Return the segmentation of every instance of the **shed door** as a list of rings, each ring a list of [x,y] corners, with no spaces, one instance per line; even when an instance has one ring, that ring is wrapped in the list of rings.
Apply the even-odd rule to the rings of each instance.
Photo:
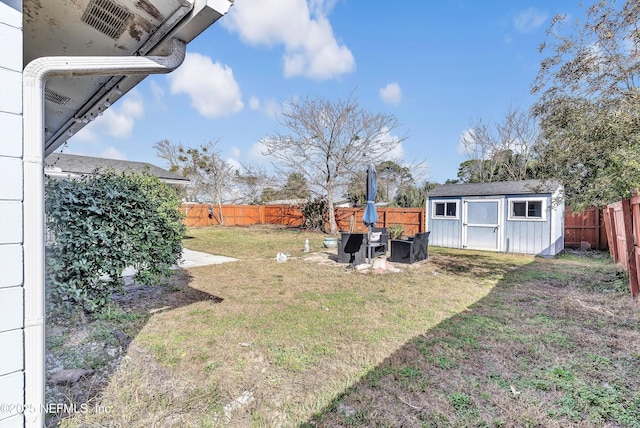
[[[498,251],[501,249],[501,241],[500,237],[502,234],[501,225],[502,201],[498,199],[493,200],[477,200],[463,199],[463,231],[462,229],[463,248]]]

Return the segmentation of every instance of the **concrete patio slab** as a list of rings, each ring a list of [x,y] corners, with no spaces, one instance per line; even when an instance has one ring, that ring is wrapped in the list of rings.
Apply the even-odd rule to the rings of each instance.
[[[215,255],[183,248],[181,259],[177,267],[188,269],[188,268],[218,264],[237,261],[238,259],[230,257]],[[122,276],[126,278],[134,275],[137,271],[132,267],[128,267],[123,271]]]
[[[181,260],[179,267],[183,268],[187,268],[232,262],[237,261],[238,259],[230,257],[215,255],[207,253],[191,250],[184,248],[182,253]]]

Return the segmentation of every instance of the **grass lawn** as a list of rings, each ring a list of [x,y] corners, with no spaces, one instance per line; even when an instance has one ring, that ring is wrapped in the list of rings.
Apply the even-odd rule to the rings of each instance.
[[[89,408],[101,410],[62,421],[62,426],[326,427],[571,426],[640,426],[640,333],[638,304],[629,297],[625,276],[602,252],[562,256],[555,259],[431,248],[429,260],[412,265],[399,265],[401,272],[384,274],[362,273],[335,262],[335,252],[321,248],[324,235],[269,227],[189,229],[185,247],[241,259],[237,262],[189,269],[164,294],[191,296],[150,315],[147,309],[159,306],[157,301],[120,309],[119,327],[134,337],[123,358]],[[277,251],[292,255],[285,264],[275,262]],[[311,254],[302,253],[304,239],[310,240]]]

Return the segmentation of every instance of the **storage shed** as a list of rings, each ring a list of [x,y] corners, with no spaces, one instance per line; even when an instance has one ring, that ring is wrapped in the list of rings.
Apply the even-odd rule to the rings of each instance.
[[[427,229],[430,233],[430,245],[436,246],[551,256],[556,255],[564,249],[564,204],[562,200],[562,188],[559,184],[534,180],[521,181],[457,184],[449,184],[440,186],[427,193],[426,206]]]

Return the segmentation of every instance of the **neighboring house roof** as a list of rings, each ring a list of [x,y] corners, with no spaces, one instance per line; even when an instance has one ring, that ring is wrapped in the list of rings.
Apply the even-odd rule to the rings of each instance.
[[[308,201],[308,199],[283,199],[279,200],[274,200],[266,202],[265,201],[265,205],[289,205],[296,206],[305,205]]]
[[[427,193],[427,197],[464,196],[480,196],[503,195],[549,193],[553,193],[561,186],[556,182],[545,182],[538,180],[526,180],[522,181],[494,182],[455,184],[447,184],[439,186]]]
[[[301,206],[306,204],[310,201],[307,199],[283,199],[281,200],[276,200],[265,202],[265,205],[284,205]],[[350,200],[347,198],[339,198],[334,201],[334,206],[350,206]]]
[[[92,174],[98,169],[102,170],[111,169],[118,173],[127,172],[141,173],[145,171],[157,177],[162,181],[169,184],[189,185],[190,180],[176,173],[164,169],[148,163],[77,155],[61,153],[53,153],[45,158],[45,175],[52,177],[72,178]]]

